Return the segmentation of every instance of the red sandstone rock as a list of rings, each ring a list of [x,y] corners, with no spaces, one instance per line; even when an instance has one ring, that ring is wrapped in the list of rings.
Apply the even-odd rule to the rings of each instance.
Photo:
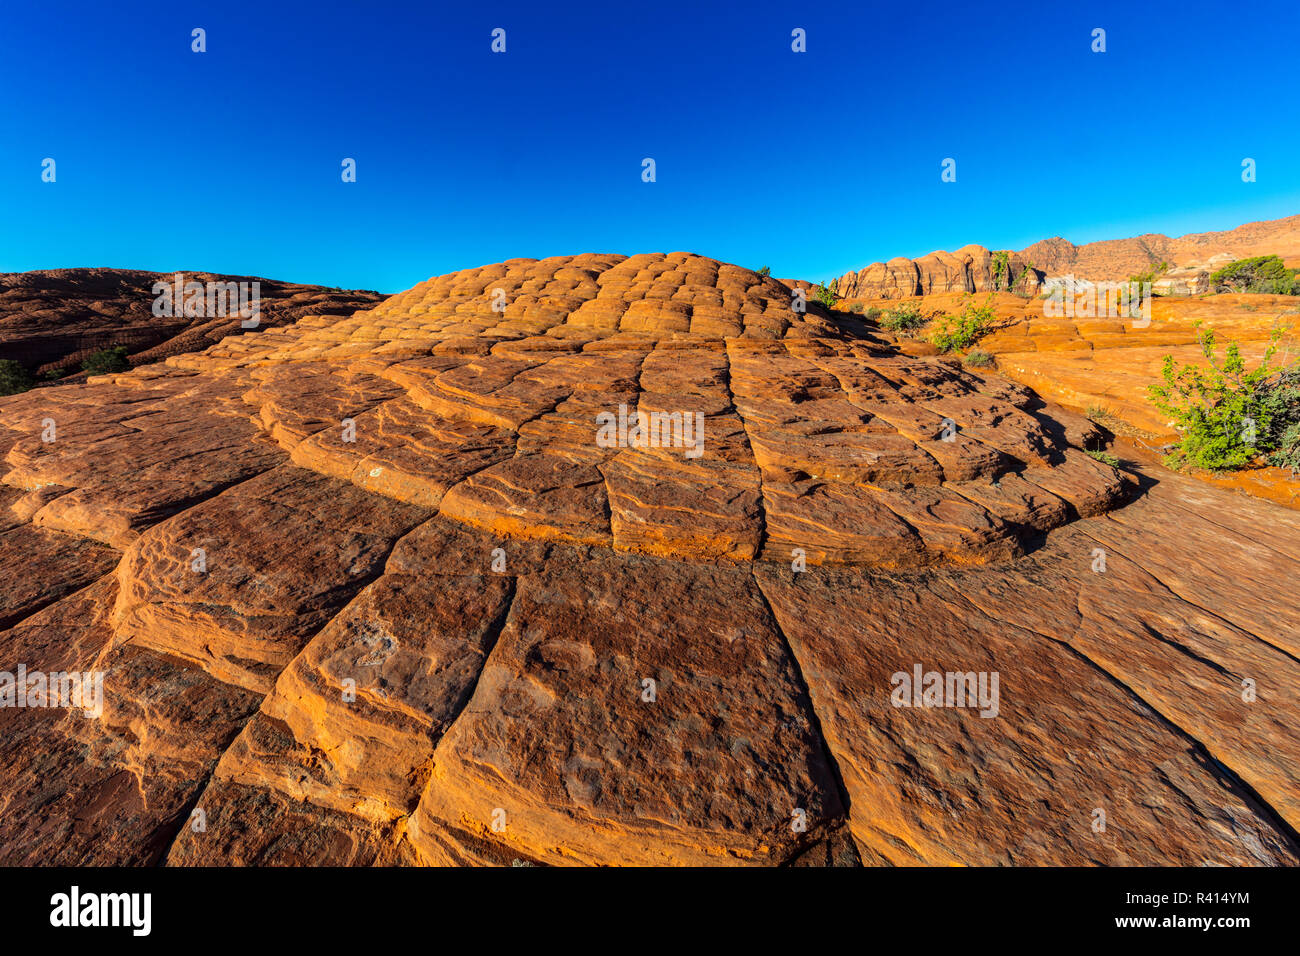
[[[1300,864],[1297,656],[1300,518],[1142,464],[1126,475],[1082,454],[1100,430],[1004,378],[901,352],[853,318],[796,310],[787,286],[731,265],[681,253],[518,260],[434,278],[363,313],[269,328],[126,373],[0,399],[0,595],[0,668],[100,670],[106,679],[100,717],[54,709],[0,708],[0,862],[206,864],[876,864],[881,863]],[[968,707],[895,706],[893,678],[916,668],[999,676],[995,714]],[[655,444],[598,440],[599,417],[658,413]]]

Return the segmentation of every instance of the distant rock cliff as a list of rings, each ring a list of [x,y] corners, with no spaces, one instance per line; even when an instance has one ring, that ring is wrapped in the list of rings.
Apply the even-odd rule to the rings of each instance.
[[[1000,290],[1013,290],[1036,294],[1045,275],[1020,253],[998,253],[978,245],[968,245],[952,253],[939,251],[915,260],[899,257],[884,263],[876,263],[856,272],[849,273],[836,280],[836,293],[845,298],[904,297],[946,292],[976,292]]]
[[[1209,274],[1231,260],[1258,255],[1278,254],[1292,266],[1300,266],[1300,214],[1277,220],[1249,223],[1228,231],[1190,234],[1175,238],[1157,234],[1077,245],[1059,236],[1043,240],[1017,252],[992,250],[979,245],[968,245],[952,253],[940,251],[915,259],[900,257],[843,275],[837,280],[836,291],[843,298],[890,298],[946,292],[1023,291],[1033,295],[1048,278],[1068,275],[1093,281],[1121,281],[1164,263],[1169,267],[1154,284],[1157,294],[1197,294],[1209,290]]]

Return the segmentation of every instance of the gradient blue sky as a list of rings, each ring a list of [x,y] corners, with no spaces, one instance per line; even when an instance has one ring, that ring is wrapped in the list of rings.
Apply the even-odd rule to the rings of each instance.
[[[1297,2],[941,3],[461,3],[316,0],[312,2],[57,2],[6,3],[0,42],[0,271],[81,266],[224,272],[394,292],[439,273],[510,258],[586,252],[692,251],[787,277],[825,278],[878,260],[972,243],[1015,249],[1058,233],[1076,242],[1156,232],[1183,234],[1300,212],[1300,124],[1296,120]],[[208,53],[190,52],[190,29],[207,29]],[[340,182],[342,157],[358,160],[358,183]],[[490,31],[508,30],[508,53],[490,53]],[[1108,32],[1108,53],[1090,53],[1091,29]],[[957,159],[957,183],[940,183],[942,158]],[[792,28],[807,30],[808,53],[790,52]],[[58,183],[41,183],[40,162],[56,158]],[[641,182],[641,159],[656,158],[658,182]],[[1258,161],[1258,182],[1241,182],[1242,158]]]

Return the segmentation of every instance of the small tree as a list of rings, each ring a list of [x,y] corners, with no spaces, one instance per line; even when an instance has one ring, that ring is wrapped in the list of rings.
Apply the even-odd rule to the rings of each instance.
[[[833,289],[834,279],[829,283],[819,283],[814,291],[815,298],[827,309],[831,309],[836,301],[836,295]]]
[[[12,395],[26,391],[33,387],[34,383],[26,368],[15,360],[5,359],[0,361],[0,395]]]
[[[1220,292],[1269,293],[1287,295],[1300,294],[1300,285],[1297,280],[1300,270],[1289,269],[1277,255],[1268,255],[1236,260],[1216,271],[1210,276],[1214,291]]]
[[[127,355],[127,349],[123,346],[117,346],[94,352],[83,361],[82,366],[83,370],[93,375],[114,373],[128,370],[130,365]]]

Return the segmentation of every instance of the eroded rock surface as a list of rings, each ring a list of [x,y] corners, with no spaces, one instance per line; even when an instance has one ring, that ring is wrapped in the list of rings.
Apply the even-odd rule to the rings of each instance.
[[[2,473],[0,669],[102,673],[102,709],[0,708],[0,861],[216,864],[640,864],[845,865],[892,863],[1296,864],[1300,859],[1297,641],[1300,517],[1150,469],[1124,475],[1081,452],[1100,437],[1093,425],[1005,379],[902,352],[852,318],[796,310],[788,286],[725,263],[681,253],[518,260],[435,278],[360,314],[302,319],[128,373],[0,400]],[[917,669],[997,677],[999,697],[980,706],[899,706],[896,679]],[[652,415],[657,441],[636,441],[637,411]]]

